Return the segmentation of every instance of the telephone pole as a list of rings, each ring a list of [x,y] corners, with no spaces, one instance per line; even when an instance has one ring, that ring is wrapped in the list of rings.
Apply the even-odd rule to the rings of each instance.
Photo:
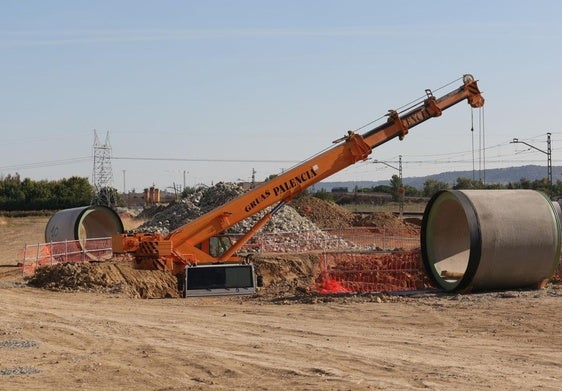
[[[398,171],[399,173],[399,186],[398,190],[399,198],[399,209],[400,217],[404,216],[403,215],[404,209],[404,201],[405,191],[403,183],[402,160],[402,155],[399,155],[399,165],[400,166],[396,167],[386,162],[378,160],[373,160],[373,163],[378,163],[383,164]]]
[[[549,131],[547,134],[547,150],[545,151],[534,146],[526,142],[522,141],[517,138],[513,138],[512,143],[518,143],[526,145],[531,148],[536,150],[547,155],[547,179],[550,186],[552,186],[553,182],[552,175],[552,162],[551,139],[551,134]]]

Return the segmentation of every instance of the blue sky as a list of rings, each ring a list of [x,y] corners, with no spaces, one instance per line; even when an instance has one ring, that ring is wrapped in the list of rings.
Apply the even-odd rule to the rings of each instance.
[[[471,110],[464,102],[444,112],[443,116],[414,128],[403,141],[393,140],[374,150],[372,158],[396,164],[399,154],[404,158],[404,176],[420,176],[446,171],[491,168],[529,164],[546,164],[546,155],[509,142],[515,137],[546,150],[546,132],[552,132],[553,164],[562,164],[562,131],[557,116],[562,96],[560,85],[562,26],[562,3],[557,1],[430,1],[183,1],[1,1],[0,19],[0,112],[0,176],[16,173],[37,180],[92,175],[93,128],[103,141],[109,130],[115,188],[129,190],[155,185],[163,189],[182,182],[186,172],[186,185],[250,179],[253,168],[259,181],[317,153],[345,134],[424,94],[426,88],[436,89],[468,72],[475,75],[487,101],[484,112],[473,111],[475,133],[471,133]],[[347,169],[330,180],[385,180],[397,172],[387,166],[365,162]],[[476,159],[471,148],[474,135]],[[554,173],[554,180],[562,179],[562,174]]]

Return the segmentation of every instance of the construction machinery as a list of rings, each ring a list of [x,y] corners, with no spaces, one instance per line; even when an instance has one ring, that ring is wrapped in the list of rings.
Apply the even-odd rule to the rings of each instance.
[[[366,160],[374,148],[396,137],[402,140],[411,128],[431,118],[440,116],[442,111],[466,99],[472,108],[483,107],[484,100],[473,75],[463,75],[463,82],[460,87],[438,98],[428,88],[424,99],[401,112],[389,109],[386,122],[361,135],[349,130],[344,137],[333,142],[332,147],[312,157],[233,200],[178,228],[166,236],[150,233],[122,234],[113,237],[113,253],[131,253],[133,257],[133,266],[138,269],[156,269],[169,270],[178,277],[179,288],[187,295],[241,294],[255,292],[256,280],[252,266],[240,260],[236,255],[243,245],[281,209],[291,199],[309,187],[357,162]],[[273,205],[271,209],[244,235],[233,243],[222,233],[235,224]]]

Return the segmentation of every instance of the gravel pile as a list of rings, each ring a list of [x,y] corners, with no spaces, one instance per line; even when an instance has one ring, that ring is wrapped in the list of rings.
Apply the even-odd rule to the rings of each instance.
[[[146,217],[152,216],[151,219],[133,231],[136,232],[160,233],[165,236],[170,232],[192,220],[193,220],[231,200],[243,194],[244,192],[243,188],[237,184],[220,182],[211,187],[199,187],[185,199],[158,210],[152,214],[145,214]]]
[[[418,228],[405,224],[403,220],[391,213],[381,213],[358,216],[335,203],[310,196],[302,196],[281,208],[265,226],[243,247],[243,251],[280,252],[294,252],[340,250],[380,250],[369,235],[369,243],[360,243],[354,239],[342,237],[339,231],[356,226],[377,228],[381,232],[407,235],[418,232]],[[199,188],[185,200],[172,204],[156,213],[153,218],[135,230],[134,232],[159,233],[165,236],[172,231],[244,194],[244,189],[236,184],[220,182],[214,186]],[[248,232],[272,207],[261,211],[229,228],[226,234],[242,235]],[[331,234],[325,230],[336,230]]]
[[[199,188],[186,199],[171,205],[155,214],[152,219],[137,228],[134,232],[158,232],[165,236],[171,231],[236,198],[245,192],[238,184],[220,182],[211,187]],[[262,228],[262,232],[275,233],[306,231],[315,231],[321,233],[320,229],[308,219],[302,216],[291,207],[286,205]],[[227,233],[242,234],[248,231],[271,208],[268,208],[238,223],[229,229]]]

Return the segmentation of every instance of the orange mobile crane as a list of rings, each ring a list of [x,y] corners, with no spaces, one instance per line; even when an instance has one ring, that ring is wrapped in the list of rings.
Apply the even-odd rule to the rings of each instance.
[[[178,277],[178,286],[186,295],[237,294],[254,292],[256,280],[251,264],[241,263],[236,254],[260,228],[264,226],[283,205],[310,186],[359,161],[365,160],[374,148],[396,137],[402,140],[411,128],[431,118],[440,116],[442,111],[466,99],[471,107],[478,108],[483,106],[484,100],[472,75],[463,75],[463,85],[439,98],[435,97],[430,90],[426,90],[426,98],[419,104],[402,113],[389,109],[387,122],[361,135],[350,131],[341,139],[334,141],[335,145],[254,189],[175,230],[165,237],[158,234],[126,234],[113,236],[113,253],[133,253],[133,267],[140,269],[158,269],[169,270]],[[233,244],[222,233],[235,224],[275,204],[277,204],[267,213],[242,237]]]

